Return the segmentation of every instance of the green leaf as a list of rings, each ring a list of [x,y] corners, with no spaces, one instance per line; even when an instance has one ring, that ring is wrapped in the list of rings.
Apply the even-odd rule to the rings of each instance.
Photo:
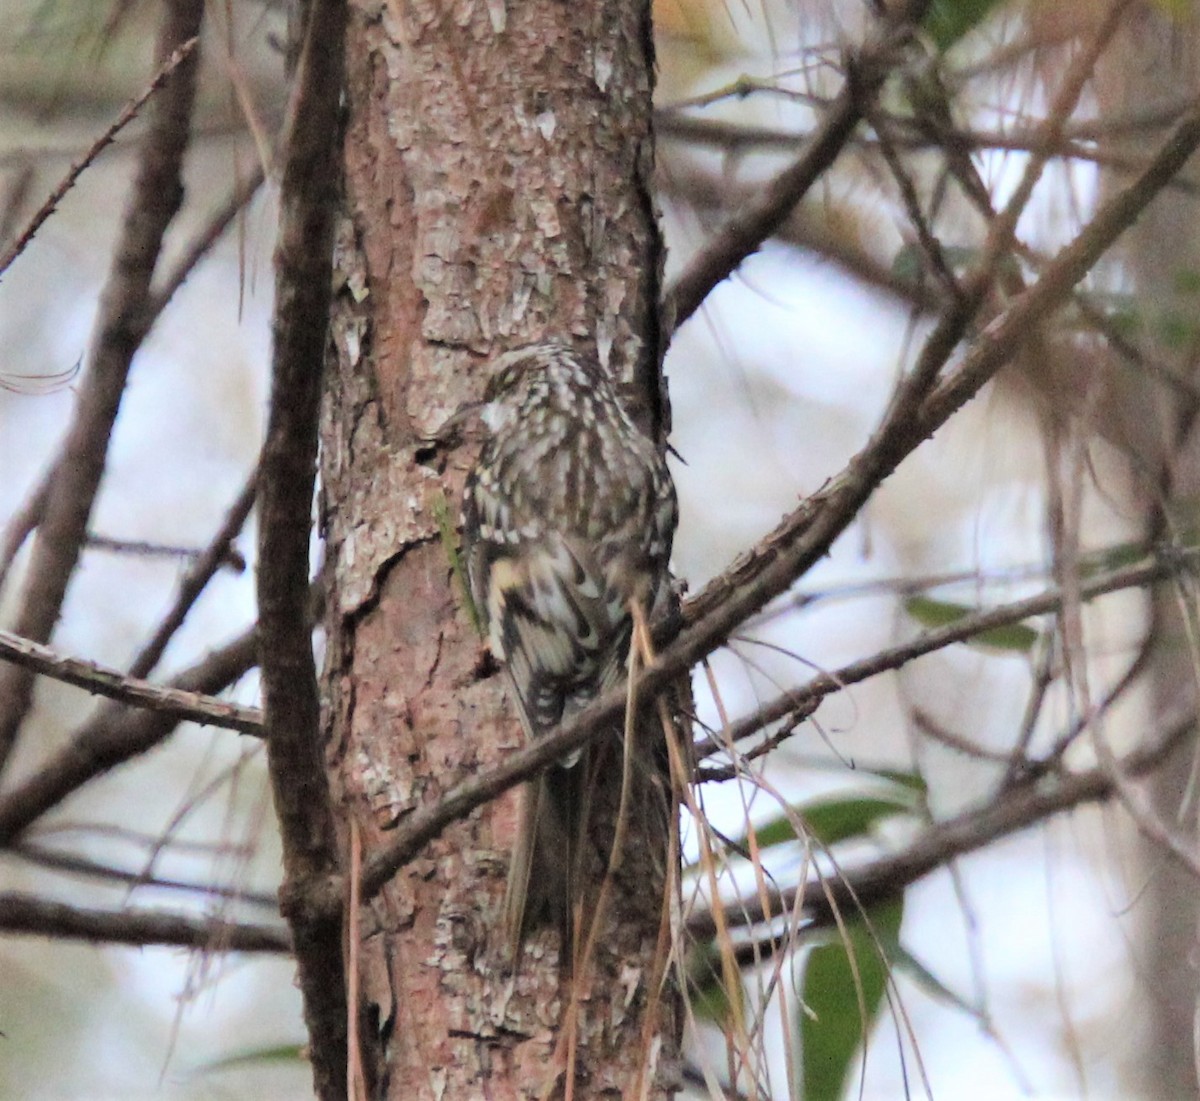
[[[758,847],[764,849],[795,841],[797,837],[793,823],[786,815],[782,815],[769,821],[762,826],[755,829],[755,835]],[[748,833],[739,838],[741,848],[745,849],[748,845]]]
[[[897,252],[891,264],[891,272],[894,278],[901,282],[910,286],[914,286],[919,284],[924,273],[924,260],[920,247],[914,243],[905,243]]]
[[[815,802],[801,808],[802,817],[813,835],[826,846],[854,837],[866,836],[879,821],[903,813],[911,813],[914,809],[912,797],[898,790],[894,796],[874,797],[862,797]]]
[[[853,837],[867,836],[875,824],[883,819],[914,810],[915,802],[909,783],[894,783],[895,790],[867,796],[857,794],[850,797],[823,798],[792,807],[792,816],[784,814],[770,820],[754,831],[759,850],[798,841],[793,818],[799,818],[807,835],[828,846]],[[738,848],[748,848],[748,834],[743,834],[737,841]]]
[[[927,627],[940,628],[954,624],[971,615],[977,614],[979,610],[959,603],[937,600],[923,595],[906,599],[904,606],[908,614],[919,623]],[[969,644],[985,646],[1006,651],[1029,652],[1041,637],[1037,630],[1025,624],[1013,624],[982,631],[963,641]]]
[[[231,1055],[222,1057],[203,1063],[196,1068],[196,1073],[201,1074],[224,1070],[256,1065],[286,1063],[307,1063],[306,1044],[281,1044],[247,1050]]]
[[[1159,317],[1155,327],[1157,337],[1167,349],[1174,351],[1184,350],[1192,344],[1196,335],[1196,325],[1194,319],[1190,316],[1175,310],[1165,310]]]
[[[1078,564],[1080,576],[1086,578],[1121,568],[1135,565],[1146,560],[1149,555],[1145,542],[1126,542],[1086,554],[1081,557]]]
[[[888,781],[907,790],[918,796],[923,797],[928,794],[928,784],[920,774],[906,771],[890,769],[876,769],[869,774]]]
[[[1088,301],[1092,308],[1098,310],[1119,335],[1127,339],[1132,339],[1142,332],[1144,324],[1141,300],[1129,293],[1096,291],[1088,295]]]
[[[893,259],[891,267],[892,276],[898,281],[913,286],[919,286],[926,274],[926,261],[924,252],[918,243],[910,242],[900,247]],[[964,246],[947,245],[942,247],[942,256],[953,275],[961,276],[970,271],[980,254],[978,249]]]
[[[888,960],[897,946],[903,910],[902,899],[872,908],[865,920],[862,916],[847,920],[841,939],[810,951],[804,964],[803,1009],[797,1014],[801,1051],[802,1101],[839,1101],[845,1089],[849,1068],[876,1018],[885,993],[890,967]]]
[[[1156,0],[1156,5],[1170,18],[1177,20],[1189,18],[1193,15],[1192,0]]]
[[[944,53],[971,31],[980,25],[997,4],[999,0],[933,0],[923,22],[923,28],[939,52]]]

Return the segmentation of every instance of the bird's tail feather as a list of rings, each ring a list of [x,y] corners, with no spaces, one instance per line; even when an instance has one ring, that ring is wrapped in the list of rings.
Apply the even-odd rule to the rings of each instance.
[[[553,766],[523,787],[521,817],[510,866],[504,908],[506,931],[511,954],[515,961],[526,934],[540,924],[556,924],[562,933],[562,955],[569,965],[575,946],[574,912],[581,901],[581,853],[587,826],[587,805],[589,753],[569,768]]]

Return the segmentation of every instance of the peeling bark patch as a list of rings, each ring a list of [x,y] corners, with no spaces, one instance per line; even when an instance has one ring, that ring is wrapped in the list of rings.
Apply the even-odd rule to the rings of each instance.
[[[351,0],[344,217],[339,239],[338,283],[323,437],[323,528],[332,578],[327,613],[329,743],[342,805],[359,819],[368,853],[393,825],[522,742],[501,678],[487,675],[480,644],[459,608],[434,518],[435,501],[456,515],[469,448],[417,462],[448,417],[483,392],[483,364],[491,351],[548,335],[593,341],[644,423],[659,425],[657,305],[662,254],[648,189],[651,169],[649,4],[643,0],[450,0]],[[552,1083],[554,1048],[566,1004],[557,931],[533,935],[513,972],[494,933],[517,808],[511,795],[454,824],[371,903],[376,929],[364,945],[371,997],[391,1024],[383,1053],[388,1101],[536,1098]],[[604,931],[593,977],[594,997],[581,1006],[579,1101],[623,1095],[636,1075],[659,910],[653,864],[632,855],[617,891],[619,914]],[[665,1055],[651,1054],[662,1069],[677,1048],[677,1019],[668,996],[662,1028]],[[646,1097],[660,1101],[671,1091],[661,1073]]]

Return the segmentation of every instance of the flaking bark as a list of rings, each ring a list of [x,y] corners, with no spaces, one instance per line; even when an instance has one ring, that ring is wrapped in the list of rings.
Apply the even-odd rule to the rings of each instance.
[[[333,362],[323,428],[323,520],[330,586],[326,679],[329,750],[344,814],[358,818],[368,857],[397,823],[520,744],[519,726],[463,608],[438,520],[456,525],[470,445],[449,452],[432,438],[461,403],[480,397],[486,355],[543,337],[590,338],[645,425],[661,437],[665,430],[657,314],[661,249],[649,188],[652,59],[648,5],[599,0],[584,3],[392,4],[361,0],[353,5],[349,32],[345,204],[337,251]],[[452,826],[396,877],[363,916],[366,1044],[390,1099],[539,1097],[555,1074],[552,1058],[569,992],[561,980],[556,931],[539,932],[516,975],[506,971],[500,901],[516,814],[511,795]],[[646,1030],[663,896],[663,822],[640,814],[580,1020],[577,1098],[616,1097],[632,1089],[646,1063],[647,1097],[668,1097],[676,1082],[678,1013],[669,990]]]

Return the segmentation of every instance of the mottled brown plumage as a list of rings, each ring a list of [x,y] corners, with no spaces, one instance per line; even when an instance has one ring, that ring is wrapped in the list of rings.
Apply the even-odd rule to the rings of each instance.
[[[597,361],[559,342],[517,348],[494,359],[481,418],[488,431],[477,463],[468,478],[463,502],[464,548],[472,592],[494,654],[507,668],[527,737],[542,737],[624,677],[630,643],[632,600],[649,612],[667,593],[668,560],[677,516],[674,488],[659,447],[631,419]],[[569,930],[572,906],[582,897],[577,868],[594,754],[572,754],[524,788],[522,821],[511,864],[505,906],[507,932],[514,951],[531,925],[550,919]]]

